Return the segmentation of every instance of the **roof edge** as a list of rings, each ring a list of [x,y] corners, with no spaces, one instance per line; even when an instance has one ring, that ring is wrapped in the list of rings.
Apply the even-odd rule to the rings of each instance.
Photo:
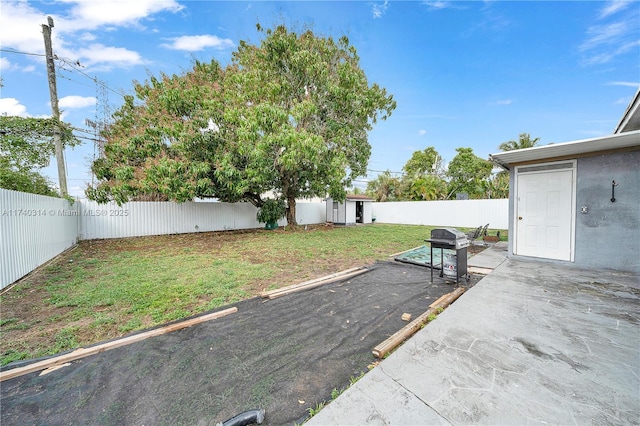
[[[594,152],[599,152],[613,149],[614,150],[623,148],[640,146],[640,130],[633,131],[587,139],[572,141],[561,143],[552,143],[547,145],[510,151],[501,152],[489,155],[489,160],[495,164],[509,171],[511,165],[525,161],[534,161],[563,156],[583,155]]]
[[[613,133],[617,134],[625,132],[624,129],[634,116],[639,113],[640,97],[640,85],[631,101],[627,107],[616,127]]]

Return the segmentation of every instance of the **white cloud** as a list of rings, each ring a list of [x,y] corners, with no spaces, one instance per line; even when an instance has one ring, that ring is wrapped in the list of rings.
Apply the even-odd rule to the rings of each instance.
[[[627,30],[627,26],[625,22],[617,22],[604,25],[596,25],[589,28],[588,33],[589,36],[585,42],[579,47],[583,51],[595,48],[603,44],[611,44],[623,37]]]
[[[75,60],[80,59],[84,65],[99,65],[104,69],[144,64],[144,62],[138,53],[117,46],[113,47],[97,44],[87,47],[87,43],[96,39],[95,31],[113,29],[117,27],[143,27],[142,22],[152,20],[154,15],[163,12],[176,13],[185,8],[174,0],[103,0],[99,1],[77,0],[60,0],[66,4],[58,8],[60,14],[52,15],[55,26],[52,32],[52,43],[58,56]],[[10,48],[26,52],[40,54],[45,53],[42,35],[42,24],[47,23],[47,15],[36,8],[42,3],[21,1],[3,1],[0,16],[0,38],[3,48]],[[32,60],[42,62],[41,57],[33,56]]]
[[[425,1],[422,3],[429,7],[429,9],[436,10],[444,9],[452,7],[452,5],[450,1]]]
[[[219,126],[211,119],[209,119],[207,128],[201,128],[200,130],[202,134],[203,134],[210,131],[214,133],[215,133],[219,132]]]
[[[29,117],[29,114],[27,112],[26,106],[22,105],[17,99],[13,98],[0,98],[0,115],[17,116],[25,117]]]
[[[512,102],[513,101],[509,99],[506,99],[502,100],[498,100],[494,102],[489,103],[490,106],[506,105],[510,105]]]
[[[17,64],[12,63],[10,60],[5,57],[0,57],[0,71],[6,72],[8,71],[12,71],[33,72],[36,68],[32,65],[21,66]]]
[[[621,86],[630,87],[636,88],[640,86],[640,82],[634,82],[618,81],[615,81],[607,83],[607,85],[617,86]]]
[[[427,132],[426,130],[422,129],[418,131],[418,135],[420,136],[424,136]]]
[[[161,46],[169,49],[191,51],[198,51],[210,47],[220,49],[230,48],[234,46],[233,40],[227,39],[222,39],[214,35],[195,35],[193,36],[183,36],[171,39],[171,43],[162,44]]]
[[[25,2],[6,2],[2,1],[2,13],[0,13],[0,36],[3,48],[12,48],[27,52],[44,53],[44,49],[43,40],[41,32],[41,24],[46,23],[46,15]]]
[[[629,1],[621,1],[617,0],[608,2],[603,8],[600,13],[600,19],[607,17],[616,13],[619,11],[624,9],[632,3]]]
[[[66,96],[59,99],[59,107],[69,109],[78,109],[96,105],[96,97],[85,97],[74,95],[70,96]]]
[[[600,53],[595,53],[588,57],[583,60],[587,65],[600,64],[608,63],[616,57],[624,54],[640,46],[640,40],[636,40],[638,41],[633,41],[619,45],[617,48],[613,48],[609,50],[606,50]]]
[[[165,12],[175,13],[180,11],[185,7],[173,0],[104,0],[98,1],[76,0],[66,0],[68,3],[73,4],[71,11],[72,18],[66,22],[70,27],[76,30],[91,30],[101,26],[135,26],[140,25],[140,21],[156,13]]]
[[[144,64],[144,61],[138,53],[121,47],[111,47],[96,43],[75,51],[76,56],[84,66],[90,66],[99,65],[106,70],[114,67],[127,67]]]
[[[95,41],[97,37],[93,34],[87,32],[82,34],[78,37],[79,40],[88,42],[91,41]]]
[[[384,13],[385,13],[389,6],[389,2],[390,1],[386,0],[381,4],[377,3],[370,3],[372,10],[373,17],[374,19],[379,18],[381,18]]]
[[[621,98],[614,102],[614,105],[625,105],[629,104],[630,100],[628,97],[624,97],[626,98]]]
[[[640,46],[640,37],[637,30],[637,23],[640,18],[640,11],[635,9],[622,15],[619,19],[604,23],[591,26],[587,30],[585,39],[578,47],[579,52],[583,54],[583,62],[588,65],[608,63],[617,57],[626,54],[635,50]],[[615,11],[602,15],[609,16],[616,11],[621,10],[623,7],[615,5]]]
[[[8,59],[4,57],[0,57],[0,71],[6,71],[10,69],[11,69],[12,65]]]

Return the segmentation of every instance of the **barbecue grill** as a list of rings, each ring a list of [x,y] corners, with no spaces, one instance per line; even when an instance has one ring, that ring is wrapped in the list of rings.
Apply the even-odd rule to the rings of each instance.
[[[458,283],[459,278],[463,277],[469,280],[467,272],[467,248],[470,244],[466,234],[453,228],[436,228],[431,231],[431,238],[424,241],[430,243],[431,259],[431,281],[433,284],[433,248],[440,249],[441,253],[440,277],[443,277],[445,272],[444,263],[444,249],[455,250],[455,271],[448,270],[456,277],[456,283]],[[453,264],[449,267],[453,270]]]

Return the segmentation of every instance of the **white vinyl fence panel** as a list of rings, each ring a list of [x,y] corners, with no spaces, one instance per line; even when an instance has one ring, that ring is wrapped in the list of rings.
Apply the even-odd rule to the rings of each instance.
[[[72,206],[70,202],[63,199],[0,189],[0,289],[7,286],[72,246],[77,242],[78,218],[76,214],[78,202]]]
[[[484,200],[463,200],[411,202],[374,202],[372,206],[373,215],[378,223],[408,224],[449,227],[463,227],[474,228],[488,223],[492,229],[508,229],[508,199],[486,199]]]
[[[304,203],[296,203],[296,218],[299,225],[316,224],[326,223],[326,202],[306,202]]]
[[[81,219],[80,240],[118,238],[157,235],[244,229],[261,227],[256,218],[256,208],[248,203],[242,203],[230,204],[226,203],[190,202],[183,203],[165,202],[130,202],[119,206],[115,203],[103,204],[82,200],[81,205]]]
[[[80,240],[118,238],[155,235],[249,229],[265,227],[256,220],[257,209],[250,203],[191,202],[180,203],[168,202],[130,202],[119,206],[114,203],[100,205],[94,202],[83,200],[80,204]],[[325,223],[325,203],[299,203],[297,207],[296,217],[299,224]],[[283,219],[278,222],[280,226],[286,225],[287,221]]]

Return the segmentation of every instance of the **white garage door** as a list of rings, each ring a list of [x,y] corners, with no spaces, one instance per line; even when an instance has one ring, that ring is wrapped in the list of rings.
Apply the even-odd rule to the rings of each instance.
[[[520,167],[516,169],[517,189],[515,210],[516,218],[515,254],[519,255],[561,260],[573,261],[573,240],[575,195],[574,191],[575,161],[552,164]]]

